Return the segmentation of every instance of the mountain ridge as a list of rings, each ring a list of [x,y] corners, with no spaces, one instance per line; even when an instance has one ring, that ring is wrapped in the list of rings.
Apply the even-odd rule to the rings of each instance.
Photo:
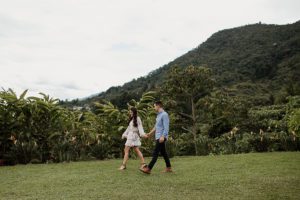
[[[229,87],[234,88],[238,90],[242,93],[252,87],[259,87],[253,90],[265,95],[266,100],[268,98],[265,94],[272,95],[283,89],[283,85],[287,87],[291,83],[296,83],[296,89],[300,80],[300,21],[291,24],[281,25],[256,23],[222,30],[211,35],[207,40],[188,52],[142,77],[133,80],[126,83],[121,86],[114,86],[105,91],[85,100],[77,101],[80,104],[90,104],[101,99],[106,99],[121,107],[132,98],[136,99],[140,97],[144,91],[156,90],[162,82],[168,71],[171,67],[176,66],[185,67],[189,65],[201,65],[211,68],[217,81],[216,88]]]

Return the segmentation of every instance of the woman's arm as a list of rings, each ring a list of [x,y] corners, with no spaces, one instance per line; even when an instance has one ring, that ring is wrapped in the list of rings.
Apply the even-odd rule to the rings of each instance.
[[[122,139],[127,138],[129,131],[129,124],[127,128],[122,135]]]
[[[142,122],[139,116],[137,119],[138,128],[140,137],[145,137],[146,134],[145,133],[143,127]]]

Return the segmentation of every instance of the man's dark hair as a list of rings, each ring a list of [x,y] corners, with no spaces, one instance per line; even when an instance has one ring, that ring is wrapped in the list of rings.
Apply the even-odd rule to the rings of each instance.
[[[163,107],[163,105],[162,101],[157,101],[153,104],[160,106],[161,107]]]

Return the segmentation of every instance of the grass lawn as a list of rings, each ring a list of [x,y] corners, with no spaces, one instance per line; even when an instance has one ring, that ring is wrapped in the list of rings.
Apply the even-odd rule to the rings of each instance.
[[[171,174],[163,174],[159,172],[164,168],[164,162],[160,158],[151,175],[145,175],[138,171],[139,161],[130,159],[126,171],[117,171],[122,160],[94,161],[78,162],[54,164],[23,165],[0,167],[0,199],[113,199],[181,199],[283,199],[300,199],[300,152],[277,152],[275,153],[256,153],[233,155],[216,156],[194,157],[180,157],[172,158],[171,160],[175,173]]]

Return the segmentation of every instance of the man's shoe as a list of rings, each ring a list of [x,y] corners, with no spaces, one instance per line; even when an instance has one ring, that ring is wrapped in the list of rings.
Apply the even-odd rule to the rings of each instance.
[[[173,172],[171,167],[167,167],[164,171],[161,172],[163,173],[172,173]]]
[[[146,167],[140,168],[140,172],[141,171],[146,174],[150,174],[151,173],[151,169],[147,166],[144,166]]]

